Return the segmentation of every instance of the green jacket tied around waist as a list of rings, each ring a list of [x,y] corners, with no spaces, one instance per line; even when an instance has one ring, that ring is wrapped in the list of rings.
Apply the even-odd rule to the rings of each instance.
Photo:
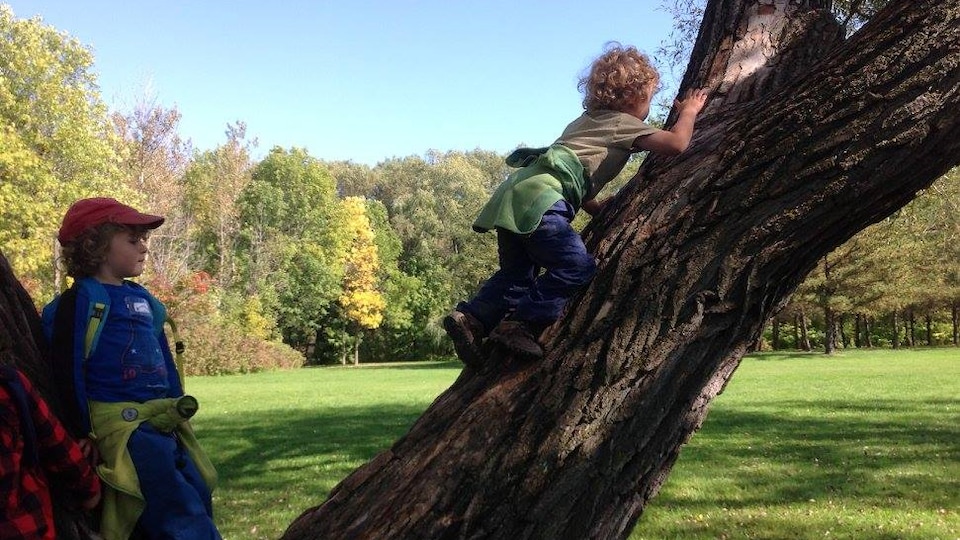
[[[108,488],[104,490],[101,532],[107,540],[120,539],[126,540],[132,533],[144,507],[144,503],[135,467],[127,449],[127,441],[141,423],[148,422],[159,431],[175,432],[180,442],[189,454],[211,492],[217,483],[216,470],[199,445],[188,422],[177,408],[178,397],[152,400],[145,403],[127,402],[110,403],[90,401],[89,406],[91,422],[103,463],[98,466],[97,471]]]
[[[574,152],[559,144],[555,144],[545,149],[519,149],[506,159],[508,164],[524,166],[510,175],[497,189],[483,208],[472,226],[477,232],[485,232],[498,227],[520,234],[529,234],[537,228],[545,212],[558,201],[565,200],[571,204],[575,210],[580,207],[589,188],[581,162]]]

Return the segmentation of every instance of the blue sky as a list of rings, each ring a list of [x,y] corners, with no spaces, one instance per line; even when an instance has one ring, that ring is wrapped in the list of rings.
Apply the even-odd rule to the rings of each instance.
[[[180,134],[201,151],[224,143],[227,123],[245,121],[249,138],[258,138],[260,155],[274,146],[306,148],[312,156],[326,160],[351,160],[372,165],[386,158],[423,154],[429,150],[491,150],[504,153],[521,144],[548,145],[581,110],[576,78],[609,40],[635,45],[652,56],[670,34],[672,23],[660,0],[552,0],[274,0],[0,0],[10,5],[18,19],[40,15],[45,23],[69,34],[93,50],[103,99],[112,109],[127,110],[144,94],[165,107],[176,107],[182,115]]]

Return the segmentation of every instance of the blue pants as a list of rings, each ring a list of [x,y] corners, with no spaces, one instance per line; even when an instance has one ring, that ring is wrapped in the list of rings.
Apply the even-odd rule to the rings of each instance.
[[[213,522],[211,494],[189,455],[178,443],[174,435],[160,432],[144,422],[131,436],[127,446],[136,469],[141,489],[146,505],[138,523],[138,530],[145,538],[156,539],[199,540],[220,540],[221,536]]]
[[[512,313],[511,318],[531,323],[536,326],[546,326],[558,319],[568,299],[581,287],[589,282],[596,272],[596,261],[587,251],[579,233],[570,226],[575,212],[568,202],[560,200],[545,213],[539,226],[531,234],[521,235],[501,228],[497,228],[498,244],[499,270],[486,281],[474,298],[457,306],[458,311],[471,314],[482,323],[489,333],[508,313]]]

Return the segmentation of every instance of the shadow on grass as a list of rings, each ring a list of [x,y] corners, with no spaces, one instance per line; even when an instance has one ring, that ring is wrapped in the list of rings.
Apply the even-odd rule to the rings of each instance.
[[[255,486],[261,489],[286,489],[299,475],[297,469],[328,471],[336,476],[343,476],[358,465],[370,459],[405,433],[422,412],[419,407],[387,405],[361,408],[347,407],[330,410],[312,411],[299,409],[266,411],[234,417],[218,418],[215,425],[205,425],[199,435],[204,445],[208,448],[223,480],[233,486]],[[336,482],[341,478],[325,478]]]
[[[670,499],[669,505],[687,505],[692,513],[704,505],[727,507],[753,507],[828,499],[855,499],[859,505],[883,507],[958,508],[960,504],[960,417],[957,400],[910,401],[878,400],[869,404],[828,401],[818,402],[813,412],[809,402],[776,402],[776,409],[784,411],[805,411],[809,416],[726,410],[712,412],[702,429],[682,451],[677,467],[690,482],[710,482],[719,479],[731,489],[716,493],[698,489],[698,497],[679,496]],[[734,500],[725,499],[731,493],[738,494]]]
[[[817,403],[819,409],[842,413],[840,417],[800,417],[731,410],[713,411],[701,431],[682,452],[678,467],[695,464],[741,486],[747,495],[739,500],[745,505],[776,501],[801,501],[845,492],[861,497],[884,499],[892,491],[908,497],[915,487],[918,498],[950,501],[960,507],[960,479],[951,474],[936,474],[937,468],[957,467],[960,462],[960,424],[956,415],[942,415],[936,411],[957,410],[957,403],[947,400],[922,402],[889,401],[860,405],[837,401]],[[359,465],[391,446],[422,413],[421,407],[386,405],[318,410],[274,410],[217,419],[214,425],[204,425],[200,434],[203,444],[209,449],[225,483],[234,487],[255,486],[261,489],[285,489],[308,476],[334,484]],[[777,403],[777,408],[786,411],[810,408],[809,402]],[[896,486],[890,486],[890,475],[897,476]]]
[[[358,365],[342,365],[338,364],[313,366],[306,366],[301,369],[343,369],[378,370],[382,369],[397,370],[432,370],[463,369],[463,364],[458,360],[440,360],[438,361],[422,361],[400,362],[372,363],[362,363]]]
[[[651,503],[651,509],[661,506],[681,515],[693,515],[721,508],[751,512],[823,499],[865,509],[920,510],[960,508],[960,426],[957,400],[913,401],[879,400],[868,404],[837,401],[818,402],[813,410],[809,401],[771,403],[776,412],[717,409],[682,452],[674,473],[660,496]],[[309,409],[276,409],[233,416],[221,415],[198,428],[198,434],[220,472],[221,484],[217,503],[225,530],[236,537],[275,538],[300,511],[323,502],[334,485],[403,435],[424,410],[422,406],[389,405]],[[802,533],[805,525],[785,516],[778,527]]]

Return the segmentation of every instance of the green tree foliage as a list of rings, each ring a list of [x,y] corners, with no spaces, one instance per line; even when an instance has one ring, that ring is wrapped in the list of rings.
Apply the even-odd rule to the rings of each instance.
[[[344,271],[342,263],[348,244],[347,234],[342,225],[342,211],[336,196],[335,184],[324,165],[301,149],[285,150],[275,147],[254,169],[249,183],[240,194],[238,205],[241,241],[237,244],[242,276],[233,287],[247,294],[258,294],[276,316],[284,341],[304,351],[322,332],[324,321],[332,317],[342,290]]]
[[[471,224],[490,194],[509,172],[501,156],[492,152],[477,150],[472,152],[430,152],[424,157],[412,156],[384,161],[371,169],[348,163],[338,163],[331,166],[341,192],[378,200],[386,210],[390,228],[399,240],[400,250],[396,265],[399,271],[384,289],[388,299],[385,331],[393,336],[393,345],[380,344],[386,349],[419,356],[451,352],[438,323],[440,317],[458,301],[472,295],[480,285],[496,268],[496,240],[493,234],[478,234],[471,229]],[[392,312],[391,298],[403,296],[403,308]],[[392,319],[398,324],[391,323],[391,314],[404,316]]]
[[[99,194],[108,194],[121,198],[128,194],[121,189],[115,140],[91,70],[93,56],[79,42],[42,23],[41,19],[18,20],[8,5],[0,5],[0,178],[0,245],[33,298],[48,298],[55,289],[53,257],[56,230],[67,207],[77,198]]]
[[[401,270],[399,264],[402,253],[402,245],[399,237],[391,227],[385,206],[379,201],[366,199],[367,213],[377,249],[379,261],[379,281],[384,300],[383,320],[376,332],[367,333],[362,343],[361,353],[364,357],[382,360],[418,359],[436,349],[437,343],[424,344],[424,329],[418,321],[429,320],[430,314],[419,313],[418,308],[429,304],[420,297],[428,286],[420,277],[408,274]]]
[[[948,315],[960,297],[960,206],[960,173],[956,169],[936,182],[912,202],[893,215],[866,229],[827,256],[796,291],[784,313],[814,315],[814,321],[821,331],[814,343],[826,350],[855,344],[888,345],[911,340],[901,325],[906,324],[914,313],[940,321],[945,329],[930,339],[935,343],[944,344],[953,340]],[[869,339],[857,340],[857,332],[871,332]],[[861,321],[868,329],[859,328],[855,321]]]

